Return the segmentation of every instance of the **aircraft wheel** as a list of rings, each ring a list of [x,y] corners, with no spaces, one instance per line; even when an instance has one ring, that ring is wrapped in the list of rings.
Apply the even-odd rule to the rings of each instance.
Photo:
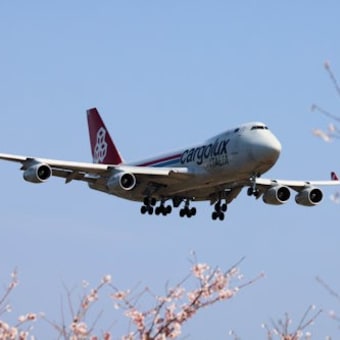
[[[252,196],[254,192],[253,188],[251,187],[250,186],[247,190],[247,192],[248,196]]]
[[[215,220],[217,219],[218,215],[218,214],[215,210],[212,214],[212,219]]]
[[[224,220],[225,216],[225,215],[222,211],[219,215],[219,218],[222,222]]]
[[[166,208],[166,210],[165,210],[167,214],[170,214],[172,210],[172,208],[169,204]]]
[[[180,214],[179,212],[180,216],[180,217],[184,217],[185,215],[185,210],[184,209],[180,209]]]
[[[221,208],[220,202],[217,202],[215,205],[215,211],[218,212],[222,209]]]
[[[162,211],[163,216],[166,216],[168,213],[168,209],[167,208],[169,207],[162,206],[161,213]]]
[[[196,215],[197,211],[198,210],[194,207],[192,207],[190,211],[191,215],[194,216]]]
[[[160,207],[156,207],[155,209],[155,213],[156,215],[160,215],[161,211]]]
[[[141,214],[145,214],[147,212],[147,208],[144,204],[141,208]]]
[[[154,210],[152,206],[149,206],[148,209],[148,214],[151,215],[153,214]]]
[[[222,203],[221,210],[222,212],[226,212],[227,210],[227,205],[225,202],[223,205]]]

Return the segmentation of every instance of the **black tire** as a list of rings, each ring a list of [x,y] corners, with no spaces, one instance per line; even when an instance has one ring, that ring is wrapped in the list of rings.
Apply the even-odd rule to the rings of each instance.
[[[147,208],[144,204],[141,208],[141,214],[145,214],[147,212]]]

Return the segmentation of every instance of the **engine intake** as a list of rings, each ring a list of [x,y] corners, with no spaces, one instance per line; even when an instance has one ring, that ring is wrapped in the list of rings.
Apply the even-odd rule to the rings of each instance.
[[[136,179],[135,175],[134,175],[130,173],[125,173],[121,175],[120,178],[119,182],[121,187],[125,190],[131,190],[135,187],[136,183]]]
[[[23,174],[23,178],[27,181],[33,183],[40,183],[45,182],[50,178],[52,174],[52,170],[50,166],[47,164],[42,163],[38,163],[38,164],[33,165],[26,169]]]
[[[316,205],[320,203],[323,197],[323,195],[322,191],[318,188],[314,187],[309,187],[311,188],[304,189],[298,193],[295,197],[295,199],[296,203],[305,206],[312,206]]]
[[[122,189],[128,191],[132,190],[136,185],[136,178],[134,174],[125,172],[127,173],[119,173],[112,176],[107,183],[108,189],[112,192],[116,191],[118,189]]]
[[[268,189],[263,195],[263,201],[268,204],[277,205],[283,204],[287,202],[289,200],[290,196],[290,191],[288,187],[284,186],[277,185]]]

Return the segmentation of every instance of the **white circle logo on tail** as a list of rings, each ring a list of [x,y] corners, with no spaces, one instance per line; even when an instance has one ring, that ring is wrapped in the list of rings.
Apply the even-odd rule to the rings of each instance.
[[[96,138],[96,144],[95,146],[93,158],[94,158],[94,162],[97,163],[103,162],[107,154],[107,144],[105,140],[106,134],[106,130],[102,127],[98,130]]]

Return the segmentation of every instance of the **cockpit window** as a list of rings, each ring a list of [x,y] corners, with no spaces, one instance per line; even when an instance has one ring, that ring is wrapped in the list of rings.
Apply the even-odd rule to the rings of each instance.
[[[238,131],[241,129],[237,128],[234,130],[234,133],[240,132]]]
[[[251,130],[266,129],[268,129],[268,127],[263,125],[255,125],[251,127]]]

